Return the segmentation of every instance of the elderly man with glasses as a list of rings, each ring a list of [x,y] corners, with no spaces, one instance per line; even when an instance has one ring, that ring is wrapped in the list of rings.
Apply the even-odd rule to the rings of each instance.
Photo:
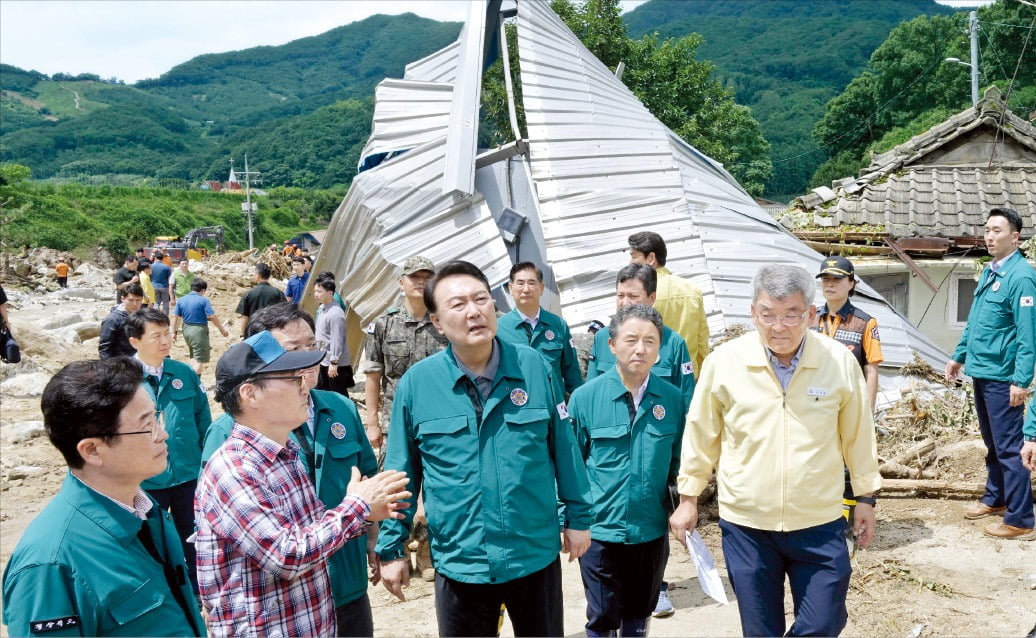
[[[812,276],[798,266],[771,265],[762,267],[754,279],[752,317],[757,330],[719,346],[705,361],[685,427],[678,480],[681,502],[669,521],[678,541],[698,523],[697,500],[716,467],[723,551],[730,580],[738,599],[742,630],[745,636],[777,636],[785,634],[784,581],[789,578],[795,614],[789,635],[838,635],[847,621],[846,598],[851,570],[842,517],[843,459],[848,467],[857,501],[855,531],[858,547],[867,547],[875,536],[874,493],[881,485],[871,411],[863,374],[855,357],[840,343],[808,330],[816,311],[812,304],[815,288]]]
[[[61,369],[47,384],[41,402],[45,429],[53,445],[62,453],[70,470],[58,494],[25,530],[3,575],[3,620],[10,636],[99,636],[122,635],[151,636],[206,636],[187,574],[187,567],[173,520],[140,488],[143,481],[166,470],[168,438],[149,392],[141,385],[142,369],[126,356],[111,359],[73,362]]]
[[[230,348],[216,365],[217,398],[235,421],[230,436],[208,461],[199,481],[195,504],[200,592],[212,636],[242,635],[329,636],[337,632],[335,599],[328,572],[328,559],[348,541],[364,534],[372,522],[401,514],[407,479],[402,472],[386,472],[365,480],[354,466],[340,502],[327,507],[321,501],[302,457],[307,451],[289,437],[307,418],[310,407],[309,383],[306,371],[319,363],[325,353],[318,350],[286,350],[269,331],[263,331]],[[340,429],[331,425],[331,435]]]

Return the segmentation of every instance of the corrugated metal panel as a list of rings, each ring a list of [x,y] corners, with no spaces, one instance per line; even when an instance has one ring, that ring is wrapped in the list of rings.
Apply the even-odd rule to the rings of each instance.
[[[528,123],[532,175],[539,198],[546,253],[557,276],[566,319],[577,325],[613,312],[614,272],[626,262],[627,236],[638,230],[653,230],[667,239],[670,269],[696,283],[704,293],[710,331],[714,337],[733,324],[750,324],[751,282],[760,265],[772,263],[800,264],[812,273],[822,258],[785,230],[744,191],[722,166],[691,147],[656,120],[614,75],[590,54],[545,4],[533,2],[519,4],[518,31],[525,111]],[[937,366],[945,360],[945,354],[882,302],[860,298],[862,307],[880,320],[887,364],[899,366],[912,360],[911,347]],[[880,298],[863,284],[860,289]]]
[[[458,40],[424,58],[406,65],[403,79],[452,84],[456,78],[457,59],[460,48],[460,41]]]
[[[446,154],[444,176],[442,187],[444,193],[456,190],[468,194],[474,193],[475,156],[478,128],[487,5],[483,2],[470,2],[468,18],[459,37],[460,47],[457,60],[458,73],[453,83],[454,88],[450,112],[449,129],[446,141]]]
[[[444,195],[441,190],[445,160],[445,137],[405,153],[357,176],[334,216],[313,270],[334,272],[350,305],[349,340],[355,363],[362,339],[362,328],[396,301],[398,292],[399,268],[409,256],[421,254],[440,264],[455,259],[466,259],[483,270],[494,287],[506,281],[510,266],[509,255],[486,203],[480,195],[469,196],[454,192]]]
[[[413,148],[445,136],[449,123],[453,87],[448,84],[391,79],[384,79],[377,87],[375,93],[375,106],[371,136],[360,155],[361,166],[368,156]]]
[[[676,273],[706,272],[701,242],[684,200],[682,178],[671,153],[667,131],[620,82],[591,54],[543,2],[520,2],[518,9],[518,35],[523,97],[530,144],[530,171],[538,196],[546,254],[555,272],[566,321],[578,326],[614,313],[614,275],[628,260],[627,237],[638,230],[653,230],[666,238],[670,257],[667,265]],[[710,280],[700,282],[708,309],[715,307]]]

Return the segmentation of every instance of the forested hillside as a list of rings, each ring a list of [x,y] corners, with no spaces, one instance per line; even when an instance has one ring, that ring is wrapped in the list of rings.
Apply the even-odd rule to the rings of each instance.
[[[379,15],[284,45],[199,56],[158,77],[129,86],[88,74],[49,76],[0,64],[0,146],[3,161],[28,165],[37,177],[124,173],[195,180],[224,177],[228,158],[249,149],[254,160],[260,157],[267,184],[324,187],[348,183],[370,126],[370,100],[375,84],[385,77],[401,77],[406,64],[455,40],[461,26],[405,14],[398,16]]]
[[[658,32],[660,37],[676,37],[697,33],[703,37],[697,57],[715,64],[720,81],[734,92],[738,103],[749,106],[769,144],[774,171],[765,191],[769,197],[780,198],[802,193],[814,171],[828,156],[811,135],[814,124],[824,116],[826,103],[840,93],[865,67],[870,56],[897,24],[923,14],[950,14],[954,11],[931,0],[850,0],[826,1],[774,0],[651,0],[623,16],[632,36]]]

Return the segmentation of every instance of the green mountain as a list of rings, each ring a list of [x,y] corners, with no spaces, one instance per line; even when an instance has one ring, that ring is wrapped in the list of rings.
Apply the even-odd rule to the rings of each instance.
[[[0,64],[0,161],[28,165],[36,178],[82,174],[124,173],[189,179],[216,178],[227,174],[227,158],[249,152],[253,162],[261,157],[270,164],[266,184],[326,187],[349,182],[370,125],[370,100],[375,84],[385,77],[401,77],[406,64],[443,47],[457,38],[461,26],[407,15],[377,16],[283,45],[199,56],[158,77],[129,86],[88,74],[48,76]],[[266,173],[266,164],[252,166]]]
[[[815,124],[823,117],[828,101],[836,96],[865,68],[872,53],[898,24],[923,14],[952,14],[954,10],[929,0],[651,0],[623,16],[631,37],[654,33],[664,38],[699,33],[704,39],[697,56],[716,65],[721,81],[734,92],[738,103],[749,106],[771,146],[774,173],[767,187],[767,196],[778,199],[803,193],[813,172],[829,156],[810,135]]]

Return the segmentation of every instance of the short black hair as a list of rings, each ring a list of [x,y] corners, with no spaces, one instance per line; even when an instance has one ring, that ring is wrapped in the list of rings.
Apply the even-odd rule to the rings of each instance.
[[[270,331],[283,328],[288,324],[302,319],[311,329],[315,329],[313,317],[293,303],[284,301],[261,308],[249,317],[249,322],[246,328],[246,338],[253,336],[263,331]]]
[[[141,339],[145,333],[147,324],[153,324],[162,326],[168,328],[170,324],[169,317],[156,308],[149,308],[139,310],[129,315],[124,323],[124,329],[127,337]]]
[[[124,264],[134,263],[134,264],[138,263],[139,258],[134,254],[127,254],[124,259]]]
[[[1005,218],[1009,223],[1015,232],[1021,233],[1023,227],[1023,223],[1021,217],[1018,212],[1010,208],[1002,207],[998,207],[990,210],[987,219],[997,216]]]
[[[315,280],[314,285],[315,287],[319,287],[326,291],[335,292],[336,288],[336,284],[333,278],[325,278],[319,277]]]
[[[517,263],[510,269],[509,277],[509,281],[513,283],[517,274],[522,271],[526,270],[530,270],[534,271],[539,282],[543,283],[543,274],[541,269],[531,262],[526,261]]]
[[[126,286],[122,291],[122,296],[124,297],[130,295],[143,298],[145,296],[143,288],[139,283],[133,283]]]
[[[659,333],[660,341],[663,335],[663,320],[659,312],[650,306],[643,304],[634,304],[620,309],[612,316],[609,326],[609,331],[611,338],[616,338],[621,327],[628,319],[640,319],[648,321],[655,325]]]
[[[199,277],[196,277],[191,284],[191,291],[196,292],[201,292],[207,290],[208,286],[207,282],[203,279]]]
[[[425,287],[423,297],[426,307],[430,313],[438,312],[434,296],[436,288],[441,281],[449,277],[463,275],[470,276],[482,282],[489,292],[490,285],[487,277],[478,267],[468,261],[456,260],[443,265]]]
[[[632,234],[628,237],[628,243],[630,248],[644,254],[645,256],[651,253],[655,253],[655,258],[659,265],[664,266],[667,259],[667,250],[665,242],[661,236],[657,233],[649,231],[643,231]]]
[[[315,276],[317,281],[324,279],[329,279],[335,281],[336,279],[335,274],[330,271],[322,271]]]
[[[145,258],[138,261],[138,270],[150,269],[152,265],[151,261]]]
[[[269,266],[263,262],[257,262],[255,265],[255,271],[259,278],[263,280],[268,280],[271,276],[272,272]]]
[[[41,408],[44,418],[44,426],[51,443],[61,452],[70,468],[81,469],[85,462],[77,450],[77,444],[85,438],[98,437],[108,440],[118,431],[120,414],[133,398],[140,386],[143,376],[142,368],[130,357],[114,357],[109,359],[80,361],[70,363],[57,372],[46,385],[41,398]]]
[[[307,261],[304,257],[300,256],[296,256],[291,259],[292,263],[300,263],[304,264],[308,262]]]
[[[616,279],[616,285],[623,282],[635,279],[639,280],[643,285],[647,295],[655,294],[657,287],[657,275],[654,269],[646,264],[631,263],[619,270]]]
[[[161,261],[163,258],[164,260],[165,254],[160,250],[155,250],[152,254],[153,259],[157,261]]]

